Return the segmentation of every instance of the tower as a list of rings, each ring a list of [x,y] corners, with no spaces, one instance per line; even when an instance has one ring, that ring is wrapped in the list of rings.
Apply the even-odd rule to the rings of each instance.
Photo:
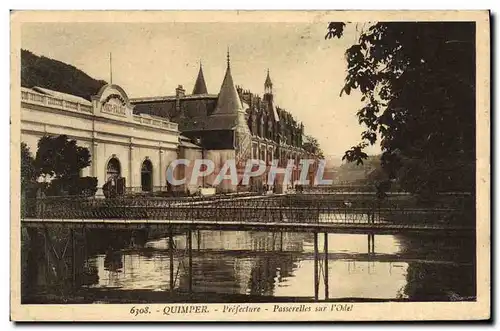
[[[271,100],[272,100],[273,92],[273,85],[270,77],[269,68],[267,71],[267,76],[264,85],[265,89],[264,90],[264,95]]]
[[[279,122],[279,117],[276,108],[274,104],[273,88],[273,84],[271,80],[270,75],[269,68],[267,71],[267,76],[264,85],[264,90],[265,92],[263,98],[267,105],[269,113],[271,114],[274,120],[274,124],[269,124],[268,126],[269,128],[273,127],[273,132],[276,132],[276,123]]]

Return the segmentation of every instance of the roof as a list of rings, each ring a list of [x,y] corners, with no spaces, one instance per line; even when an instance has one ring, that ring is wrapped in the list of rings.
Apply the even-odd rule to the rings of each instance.
[[[202,147],[198,145],[191,142],[190,138],[181,135],[179,138],[179,142],[180,146],[184,147],[189,148],[201,149]]]
[[[265,82],[265,87],[272,87],[272,85],[273,85],[270,77],[269,68],[267,71],[267,76]]]
[[[194,86],[192,94],[194,95],[207,94],[208,94],[206,85],[203,73],[202,65],[200,64],[199,72]]]
[[[214,114],[216,115],[209,116],[203,129],[206,130],[231,130],[236,126],[237,116],[236,114],[232,115],[220,115]]]
[[[272,108],[272,113],[275,121],[278,122],[280,121],[280,119],[279,115],[277,111],[277,107],[273,105],[275,104],[271,102],[270,104],[271,110]]]
[[[52,90],[36,86],[31,88],[33,91],[50,96],[56,98],[62,99],[68,101],[78,103],[85,105],[92,106],[91,102],[81,97],[65,93]]]
[[[230,115],[234,115],[243,110],[243,107],[238,93],[234,84],[229,63],[228,64],[225,76],[220,89],[219,96],[217,101],[217,105],[213,113],[221,115],[225,114]]]
[[[173,95],[169,96],[163,96],[143,97],[131,98],[129,99],[132,104],[136,104],[148,102],[174,101],[177,99],[177,96]],[[185,95],[179,99],[182,99],[180,100],[187,99],[217,99],[218,95],[216,94],[210,94],[206,93],[208,94]]]

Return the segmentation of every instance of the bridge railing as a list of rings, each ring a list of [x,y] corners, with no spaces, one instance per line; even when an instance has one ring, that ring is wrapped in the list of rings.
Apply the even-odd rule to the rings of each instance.
[[[307,194],[310,193],[314,194],[317,193],[346,193],[350,192],[355,193],[376,193],[376,187],[373,185],[366,185],[344,184],[336,184],[334,185],[323,185],[305,186],[302,188],[302,192]],[[403,191],[394,189],[389,192],[394,193],[406,193]]]
[[[383,206],[365,201],[361,204],[347,205],[340,201],[315,203],[315,199],[302,201],[297,197],[283,196],[274,196],[255,199],[227,199],[197,200],[165,198],[122,198],[110,199],[54,198],[34,199],[26,201],[29,207],[24,211],[23,218],[81,220],[111,219],[128,220],[186,220],[210,222],[254,222],[309,223],[374,223],[408,224],[443,224],[466,225],[472,227],[474,216],[471,210],[444,207],[422,208],[408,206],[388,205]]]

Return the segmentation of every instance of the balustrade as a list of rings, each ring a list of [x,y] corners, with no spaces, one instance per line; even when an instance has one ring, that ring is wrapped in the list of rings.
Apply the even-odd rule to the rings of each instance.
[[[175,123],[158,119],[154,119],[148,118],[138,115],[134,115],[134,121],[139,123],[158,127],[162,127],[171,130],[178,130],[178,125]]]
[[[47,105],[59,108],[72,110],[73,111],[81,111],[89,113],[92,113],[92,106],[83,104],[82,103],[70,101],[59,98],[44,95],[27,91],[21,91],[21,100],[26,102]]]
[[[21,91],[21,100],[26,102],[47,105],[58,108],[89,113],[93,113],[93,108],[91,105],[87,105],[77,102],[70,101],[59,98],[49,96],[27,91]],[[134,115],[133,120],[138,123],[152,126],[164,128],[177,131],[179,126],[175,123],[158,119],[145,118],[139,115]]]

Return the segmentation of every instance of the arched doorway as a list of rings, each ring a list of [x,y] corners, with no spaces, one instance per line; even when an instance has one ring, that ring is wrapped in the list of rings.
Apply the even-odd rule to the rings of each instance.
[[[152,191],[153,188],[152,183],[153,167],[151,162],[148,158],[142,163],[141,170],[141,183],[142,191],[146,191],[148,192]]]
[[[108,161],[107,170],[107,178],[105,179],[109,180],[112,178],[116,179],[121,176],[121,168],[119,160],[115,157],[113,157]]]

